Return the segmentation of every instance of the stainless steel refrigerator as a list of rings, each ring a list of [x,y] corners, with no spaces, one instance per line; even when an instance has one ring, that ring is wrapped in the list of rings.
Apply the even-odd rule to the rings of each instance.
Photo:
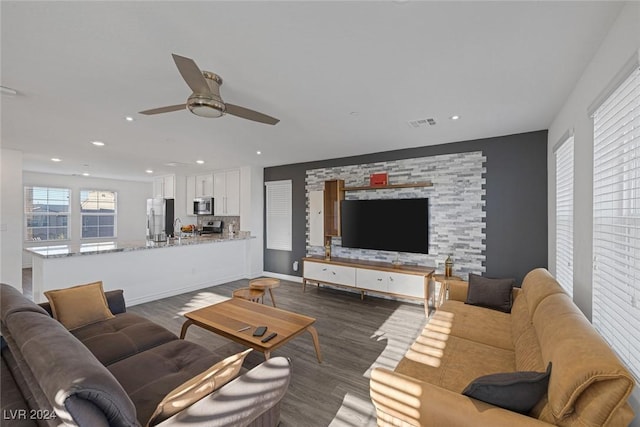
[[[174,232],[173,226],[174,222],[174,199],[169,199],[155,198],[153,199],[147,199],[147,239],[158,242],[159,241],[166,241],[168,236],[172,236]]]

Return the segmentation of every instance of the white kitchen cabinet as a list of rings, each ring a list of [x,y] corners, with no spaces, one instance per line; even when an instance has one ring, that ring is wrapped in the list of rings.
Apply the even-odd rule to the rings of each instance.
[[[186,209],[188,215],[195,215],[193,211],[193,199],[201,197],[213,197],[214,193],[213,188],[213,173],[205,174],[187,176],[186,181]]]
[[[311,191],[309,194],[309,245],[314,246],[324,246],[324,191]]]
[[[215,215],[240,216],[240,169],[213,172],[213,192],[215,211]]]
[[[213,174],[203,174],[195,176],[195,197],[211,197],[214,195],[213,184]]]
[[[186,209],[187,215],[191,216],[195,216],[193,209],[193,201],[196,197],[196,176],[186,176]]]
[[[175,175],[167,175],[165,176],[159,176],[154,178],[153,183],[153,198],[175,198]]]

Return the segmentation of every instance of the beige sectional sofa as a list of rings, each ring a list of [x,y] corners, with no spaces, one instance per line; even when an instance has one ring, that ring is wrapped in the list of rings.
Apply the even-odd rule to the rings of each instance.
[[[627,401],[634,386],[633,377],[549,272],[544,269],[535,269],[526,276],[520,288],[514,288],[511,314],[466,304],[468,282],[449,282],[449,298],[432,316],[423,330],[394,371],[382,368],[373,369],[371,377],[370,394],[377,411],[378,426],[549,426],[627,426],[635,416]],[[544,372],[550,361],[552,365],[547,392],[528,414],[522,414],[486,403],[462,394],[467,385],[480,376],[504,372],[529,371]]]

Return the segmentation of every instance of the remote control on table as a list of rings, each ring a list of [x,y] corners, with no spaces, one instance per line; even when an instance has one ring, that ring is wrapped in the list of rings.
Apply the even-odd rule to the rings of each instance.
[[[262,343],[265,343],[269,341],[277,336],[277,333],[274,332],[269,335],[261,340]]]

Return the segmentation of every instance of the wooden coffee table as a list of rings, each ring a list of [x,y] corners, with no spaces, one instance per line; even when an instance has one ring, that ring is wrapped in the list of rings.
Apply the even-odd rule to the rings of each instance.
[[[186,320],[182,327],[180,338],[184,339],[188,328],[193,324],[256,350],[264,353],[266,359],[270,358],[270,353],[306,331],[311,334],[318,362],[322,364],[322,359],[318,337],[316,329],[312,326],[316,319],[306,316],[237,298],[232,299],[205,307],[185,314]],[[261,337],[253,337],[253,333],[257,326],[267,326],[267,332]],[[276,332],[278,336],[265,343],[260,341],[272,332]]]

